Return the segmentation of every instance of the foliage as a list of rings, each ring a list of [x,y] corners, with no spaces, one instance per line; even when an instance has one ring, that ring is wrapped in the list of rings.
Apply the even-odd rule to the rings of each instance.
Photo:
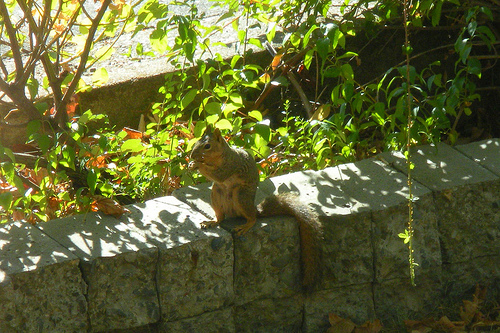
[[[36,87],[44,87],[54,95],[55,115],[64,130],[54,132],[40,120],[30,124],[30,140],[37,143],[41,159],[29,168],[9,148],[1,148],[0,202],[2,218],[25,218],[31,221],[43,220],[86,209],[99,209],[97,203],[103,198],[140,200],[167,193],[179,186],[194,183],[196,176],[187,172],[187,153],[209,123],[224,131],[234,144],[250,149],[261,163],[262,177],[300,169],[317,169],[370,156],[384,150],[406,148],[407,144],[435,142],[445,139],[454,142],[458,135],[456,128],[459,118],[473,113],[473,103],[478,100],[477,83],[484,71],[482,62],[472,55],[477,48],[484,47],[494,53],[497,43],[486,23],[493,18],[488,5],[471,7],[458,1],[415,1],[409,8],[407,27],[411,30],[445,25],[449,22],[458,27],[453,43],[442,48],[451,50],[454,63],[450,73],[440,60],[414,65],[426,51],[416,54],[411,41],[401,49],[401,57],[408,56],[412,63],[401,62],[365,82],[356,70],[360,62],[359,52],[350,43],[363,32],[369,34],[373,27],[389,26],[403,29],[402,3],[390,0],[345,2],[338,8],[329,0],[287,1],[270,0],[254,1],[215,0],[212,4],[223,11],[216,25],[203,26],[203,13],[199,12],[195,2],[146,0],[129,5],[117,1],[111,11],[91,17],[77,1],[62,1],[60,10],[42,10],[43,5],[35,8],[41,15],[39,19],[22,7],[23,18],[17,24],[29,30],[24,34],[9,34],[9,22],[2,23],[2,41],[11,46],[15,71],[4,71],[3,86],[14,91],[27,91],[24,100],[36,106],[35,119],[40,119]],[[83,70],[100,57],[110,56],[112,49],[93,50],[87,42],[94,33],[97,41],[128,31],[135,33],[150,28],[150,45],[137,44],[129,53],[139,57],[161,54],[178,70],[167,75],[161,91],[165,100],[154,105],[139,130],[103,128],[95,134],[87,126],[98,117],[87,110],[75,116],[67,112],[73,93],[84,86],[80,79]],[[216,34],[231,26],[238,37],[237,54],[227,60],[214,51]],[[274,57],[267,69],[249,62],[253,50],[266,47]],[[66,49],[71,42],[80,47],[77,71],[63,71],[71,56]],[[41,61],[45,71],[53,72],[46,83],[38,83],[33,71],[35,61]],[[29,40],[31,30],[38,37],[27,43],[33,59],[22,64],[21,45]],[[56,33],[52,31],[66,7],[74,8],[64,18],[69,25]],[[254,26],[265,27],[266,41],[249,34]],[[277,42],[280,31],[284,36],[277,54],[270,43]],[[95,83],[105,81],[105,69],[96,71]],[[280,95],[277,104],[269,98],[277,89]],[[411,127],[407,120],[409,104],[411,104]],[[13,92],[8,96],[20,107]],[[409,92],[413,97],[411,103],[406,102]],[[77,26],[81,34],[72,34]]]
[[[114,38],[115,40],[124,32],[134,27],[134,17],[133,6],[119,0],[102,0],[98,9],[88,1],[66,0],[62,1],[18,1],[0,2],[0,11],[2,18],[0,29],[0,42],[9,48],[3,54],[0,63],[2,73],[0,80],[2,107],[24,113],[27,120],[40,120],[49,107],[46,101],[39,98],[49,93],[52,97],[51,118],[64,129],[68,120],[66,108],[70,103],[74,93],[85,88],[86,84],[80,80],[85,70],[100,60],[107,58],[113,53],[113,42],[98,48],[94,47],[101,40]],[[96,71],[96,82],[103,82],[102,75],[106,74],[105,69]]]

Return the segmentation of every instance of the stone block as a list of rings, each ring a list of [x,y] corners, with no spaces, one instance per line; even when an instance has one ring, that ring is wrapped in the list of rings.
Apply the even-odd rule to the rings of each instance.
[[[206,218],[187,205],[172,197],[165,197],[129,206],[131,213],[123,215],[120,219],[93,213],[82,216],[53,221],[43,227],[43,231],[50,235],[82,259],[85,277],[89,287],[89,310],[92,329],[98,331],[117,329],[123,327],[140,327],[160,320],[160,305],[162,317],[165,321],[194,316],[204,312],[216,309],[233,301],[233,253],[231,236],[223,230],[219,229],[207,231],[201,230],[200,225]]]
[[[138,232],[133,230],[124,222],[109,216],[93,213],[55,220],[48,223],[40,225],[41,230],[80,258],[85,280],[88,285],[88,302],[90,322],[93,331],[98,332],[127,327],[141,326],[158,321],[160,313],[155,281],[158,252],[157,248],[148,242],[146,238]]]
[[[330,325],[328,316],[333,313],[343,318],[352,320],[355,324],[360,325],[364,323],[375,319],[375,311],[373,301],[372,284],[362,284],[360,285],[353,285],[319,291],[312,294],[305,300],[305,311],[303,332],[326,332]]]
[[[470,158],[456,150],[441,143],[435,146],[414,147],[411,159],[415,165],[412,172],[414,179],[433,190],[440,234],[443,257],[443,262],[450,263],[469,260],[480,255],[497,254],[500,250],[497,239],[500,235],[500,196],[499,177],[474,161],[473,159],[483,160],[485,166],[492,166],[495,158],[485,152],[479,153],[474,149],[475,145],[458,148],[474,157]],[[403,154],[394,152],[382,154],[391,164],[405,172]],[[487,163],[484,156],[488,156]]]
[[[415,280],[416,286],[411,285],[410,278],[387,280],[373,285],[373,296],[376,314],[376,318],[380,319],[385,327],[404,327],[403,320],[420,320],[434,315],[439,312],[439,307],[442,302],[441,295],[441,269],[439,266],[438,271],[430,275],[422,274],[417,274]]]
[[[323,225],[324,241],[321,246],[322,250],[322,279],[320,288],[325,289],[330,289],[344,285],[355,284],[361,284],[371,282],[374,276],[373,267],[373,249],[371,233],[371,214],[366,212],[344,216],[340,215],[334,217],[321,219]]]
[[[294,218],[283,216],[270,218],[261,218],[244,236],[234,238],[234,254],[235,258],[234,273],[235,305],[243,304],[261,298],[282,298],[291,296],[301,291],[300,245],[298,225]],[[224,223],[224,228],[232,228],[231,221]]]
[[[477,285],[487,288],[488,301],[494,303],[500,302],[500,254],[481,257],[465,262],[443,265],[443,298],[446,308],[458,310],[463,300],[471,300]]]
[[[143,205],[135,205],[130,208],[132,213],[124,219],[130,227],[143,235],[150,244],[154,244],[159,250],[156,281],[162,316],[162,320],[166,322],[194,316],[207,312],[216,310],[229,305],[234,301],[233,280],[234,261],[232,236],[221,228],[201,229],[201,223],[206,220],[205,216],[195,211],[186,204],[171,196],[150,200]]]
[[[83,280],[79,267],[79,261],[77,257],[34,227],[22,222],[11,223],[0,226],[0,332],[79,332],[88,330],[87,304],[85,296],[87,286]]]
[[[469,144],[456,146],[455,148],[462,153],[467,156],[471,159],[485,168],[500,177],[500,139],[496,138],[497,139],[490,139],[478,142],[474,142]]]
[[[415,164],[411,174],[412,178],[433,191],[441,191],[465,185],[477,184],[498,180],[497,176],[458,151],[442,142],[435,145],[420,146],[412,148],[410,161]],[[386,161],[392,166],[404,173],[407,174],[406,160],[401,152],[387,152],[379,155],[380,158]]]
[[[154,324],[150,324],[138,327],[129,328],[117,329],[116,329],[105,331],[105,333],[157,333],[159,332],[157,326],[159,325],[156,323]]]
[[[303,317],[303,300],[301,296],[278,299],[259,299],[243,305],[235,306],[233,312],[236,332],[253,332],[251,333],[261,332],[265,333],[270,332],[277,333],[281,332],[286,333],[301,332]]]
[[[154,278],[158,254],[157,249],[151,248],[133,252],[129,252],[118,254],[112,257],[99,257],[92,260],[90,264],[85,266],[85,276],[89,285],[88,294],[90,319],[93,331],[105,331],[110,328],[131,327],[141,326],[158,321],[160,317],[160,311]]]
[[[378,211],[408,203],[409,192],[407,179],[406,175],[396,170],[377,158],[370,158],[354,163],[348,163],[332,168],[328,168],[320,172],[322,175],[334,173],[339,173],[340,182],[338,182],[343,192],[350,199],[351,205],[350,209],[352,213],[371,211]],[[425,195],[430,194],[430,190],[418,183],[414,183],[412,189],[412,193],[414,197],[419,197]]]
[[[405,244],[402,239],[398,237],[399,232],[403,234],[408,224],[409,216],[408,203],[403,203],[386,209],[373,212],[372,216],[374,229],[373,238],[374,248],[376,281],[380,281],[397,278],[409,278],[409,253],[408,244]],[[437,221],[434,203],[431,193],[421,196],[414,202],[413,209],[413,249],[414,259],[417,264],[416,271],[424,271],[428,274],[432,274],[432,272],[439,272],[434,268],[439,268],[442,263],[441,251]]]
[[[443,262],[450,263],[466,262],[482,256],[497,255],[500,251],[500,208],[498,204],[500,200],[500,180],[478,184],[464,185],[435,193],[435,202],[439,225],[443,258]]]
[[[232,307],[227,308],[211,312],[207,312],[197,316],[193,317],[165,323],[160,323],[157,332],[160,333],[176,333],[195,332],[218,333],[232,333],[236,332],[232,313]]]

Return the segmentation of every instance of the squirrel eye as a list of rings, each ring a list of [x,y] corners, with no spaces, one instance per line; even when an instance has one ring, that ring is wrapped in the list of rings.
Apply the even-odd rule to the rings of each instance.
[[[205,143],[204,149],[210,149],[211,145],[207,143],[206,145]]]

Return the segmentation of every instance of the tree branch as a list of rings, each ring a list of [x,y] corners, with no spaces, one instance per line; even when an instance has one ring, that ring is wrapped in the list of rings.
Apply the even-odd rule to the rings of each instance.
[[[13,54],[13,58],[15,63],[17,77],[22,74],[23,68],[23,63],[19,44],[16,37],[16,29],[13,25],[10,19],[10,14],[7,9],[4,1],[0,1],[0,13],[3,18],[5,27],[6,27],[8,38],[9,36],[10,46]]]
[[[0,88],[13,102],[19,110],[22,110],[27,113],[30,119],[40,119],[41,115],[40,114],[34,105],[26,96],[24,90],[24,86],[19,87],[16,85],[11,85],[1,78],[0,79]]]
[[[28,22],[30,36],[35,36],[35,45],[31,44],[30,56],[25,66],[21,75],[17,75],[16,79],[16,83],[20,85],[24,86],[29,78],[36,64],[36,62],[40,55],[43,47],[42,42],[43,31],[41,31],[41,27],[38,27],[30,9],[24,1],[18,1],[18,4],[23,12],[25,18]]]
[[[76,71],[73,79],[65,93],[63,98],[58,105],[55,106],[56,112],[56,117],[59,124],[66,123],[67,121],[67,115],[65,107],[69,101],[73,94],[76,89],[78,83],[86,67],[86,65],[93,42],[94,37],[96,33],[100,23],[108,7],[112,0],[104,0],[96,16],[92,21],[91,27],[90,27],[84,48],[81,55],[80,62]]]

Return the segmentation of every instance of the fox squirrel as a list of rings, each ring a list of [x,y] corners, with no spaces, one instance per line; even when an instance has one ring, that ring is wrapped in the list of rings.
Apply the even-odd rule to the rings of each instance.
[[[216,226],[226,218],[235,217],[242,217],[246,219],[246,223],[235,228],[237,235],[244,235],[255,223],[257,217],[284,215],[290,215],[295,217],[299,223],[301,250],[302,283],[305,290],[310,290],[318,282],[320,271],[320,262],[319,240],[322,236],[322,229],[317,216],[305,205],[300,202],[296,196],[289,194],[271,195],[256,207],[254,202],[259,180],[258,169],[252,156],[246,151],[240,148],[230,146],[224,139],[218,129],[213,130],[208,126],[203,137],[195,143],[190,156],[190,167],[197,170],[204,176],[213,182],[211,197],[211,205],[215,212],[216,221],[207,221],[202,224],[202,228]]]

